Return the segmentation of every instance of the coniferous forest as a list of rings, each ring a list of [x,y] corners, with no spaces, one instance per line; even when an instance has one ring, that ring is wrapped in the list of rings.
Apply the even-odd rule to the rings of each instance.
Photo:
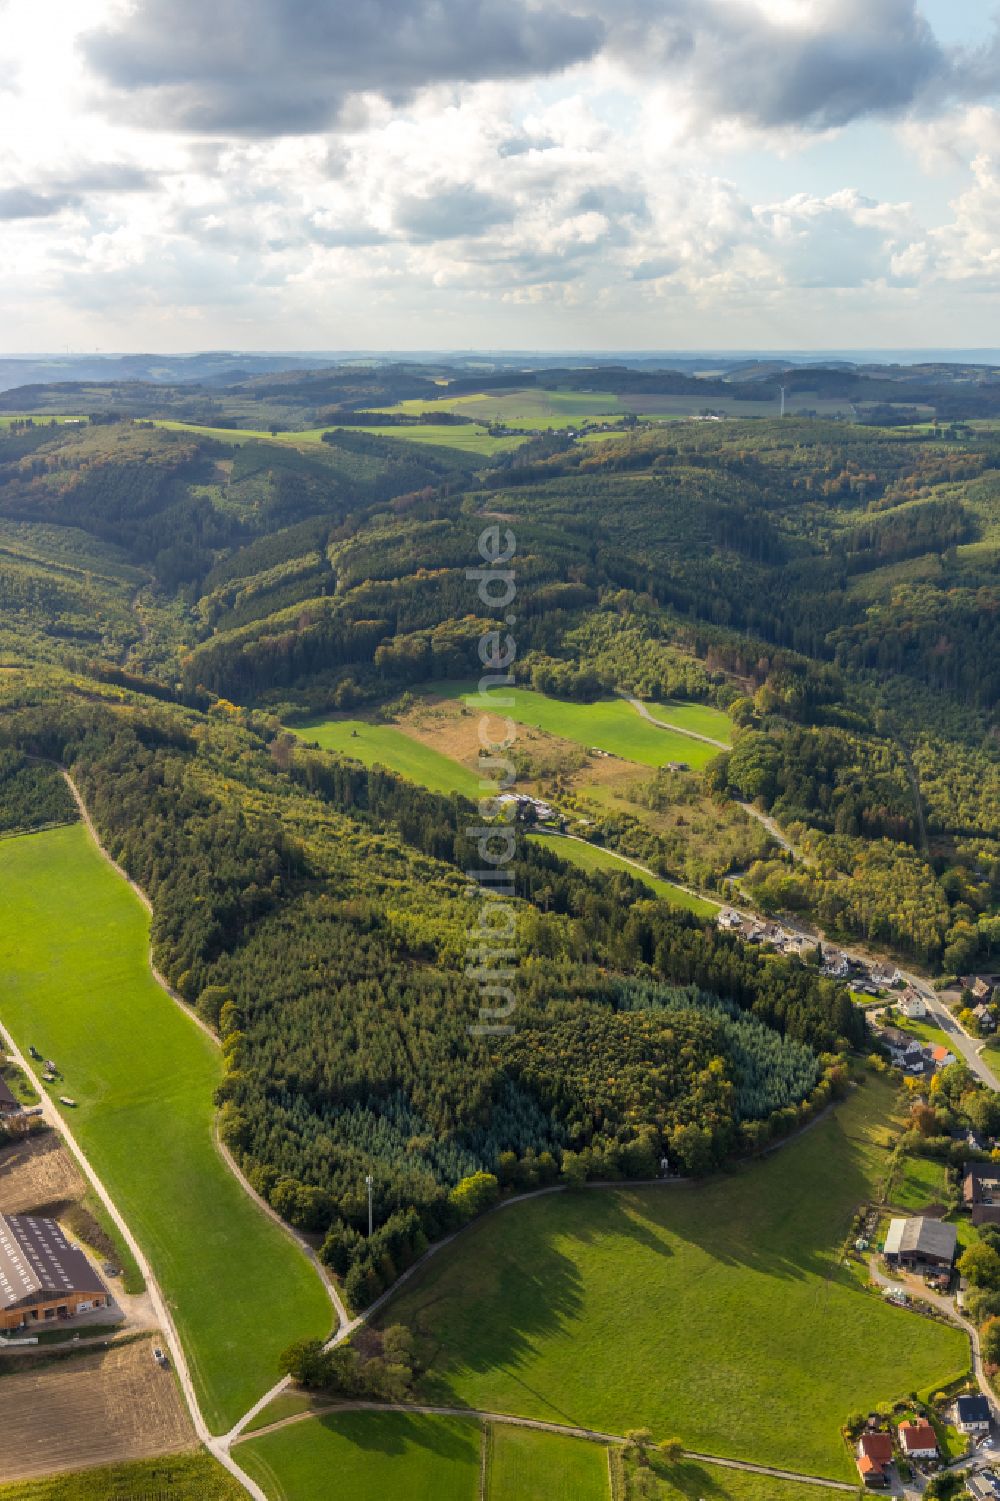
[[[366,1302],[434,1238],[489,1200],[493,1183],[529,1186],[564,1177],[651,1177],[663,1170],[702,1174],[795,1128],[843,1085],[840,1053],[865,1046],[865,1021],[845,990],[807,960],[765,953],[658,899],[627,872],[588,874],[522,837],[511,866],[518,956],[516,1027],[507,1035],[477,1035],[478,989],[466,965],[477,910],[477,808],[288,735],[308,715],[366,712],[430,683],[473,679],[481,633],[498,626],[468,580],[486,517],[517,534],[517,682],[557,699],[586,704],[620,692],[723,709],[733,742],[690,779],[689,796],[754,804],[791,832],[809,859],[796,865],[775,845],[743,874],[760,910],[796,913],[939,970],[991,964],[1000,950],[997,529],[1000,519],[999,447],[991,436],[805,421],[680,424],[590,446],[542,439],[484,469],[482,458],[369,434],[334,434],[308,452],[257,441],[233,445],[148,425],[139,413],[65,429],[38,422],[0,431],[0,836],[76,816],[58,766],[69,768],[107,848],[152,899],[154,960],[180,994],[219,1035],[227,1068],[219,1099],[222,1132],[253,1183],[293,1225],[326,1236],[326,1256]],[[365,1173],[372,1172],[379,1237],[367,1243]],[[613,838],[627,854],[641,820],[618,818]],[[672,798],[664,777],[644,794],[647,809]]]

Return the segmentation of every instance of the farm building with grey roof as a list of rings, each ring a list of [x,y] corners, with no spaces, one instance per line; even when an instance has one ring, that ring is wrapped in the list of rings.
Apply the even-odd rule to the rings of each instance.
[[[13,1330],[71,1318],[81,1313],[110,1306],[108,1290],[84,1253],[68,1241],[55,1220],[27,1215],[0,1215],[0,1330]]]

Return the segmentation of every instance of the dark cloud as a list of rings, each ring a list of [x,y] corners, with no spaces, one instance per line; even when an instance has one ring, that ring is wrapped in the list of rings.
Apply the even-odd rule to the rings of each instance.
[[[110,162],[106,163],[93,163],[52,179],[52,186],[58,190],[69,193],[108,192],[151,192],[159,186],[159,177],[155,174],[131,164]]]
[[[524,155],[532,151],[545,151],[551,149],[557,144],[554,138],[546,135],[531,135],[522,131],[509,136],[498,145],[498,155],[502,158]]]
[[[616,0],[618,19],[609,43],[611,50],[642,72],[689,85],[703,119],[736,119],[755,126],[821,129],[842,126],[866,116],[895,116],[955,98],[987,97],[999,91],[995,47],[972,52],[942,47],[915,0],[825,0],[798,24],[780,24],[741,0]]]
[[[111,90],[110,107],[120,115],[148,126],[208,133],[220,132],[262,137],[319,131],[337,122],[347,98],[369,91],[401,102],[423,87],[437,83],[525,77],[556,71],[593,55],[601,46],[605,24],[595,16],[581,17],[558,5],[538,6],[519,0],[383,0],[210,0],[147,0],[113,25],[89,33],[81,43],[92,69]]]
[[[410,239],[431,241],[480,236],[493,226],[513,219],[513,207],[497,197],[466,185],[461,185],[424,196],[405,196],[397,201],[393,215],[394,227]]]
[[[72,204],[72,198],[66,194],[43,194],[26,187],[15,186],[0,189],[0,221],[28,220],[50,218]]]

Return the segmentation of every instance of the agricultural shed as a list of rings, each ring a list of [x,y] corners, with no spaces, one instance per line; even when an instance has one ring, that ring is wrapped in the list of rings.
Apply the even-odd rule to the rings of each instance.
[[[83,1252],[69,1243],[55,1220],[27,1215],[0,1215],[0,1329],[8,1330],[70,1318],[92,1309],[110,1306],[111,1300],[107,1289]]]

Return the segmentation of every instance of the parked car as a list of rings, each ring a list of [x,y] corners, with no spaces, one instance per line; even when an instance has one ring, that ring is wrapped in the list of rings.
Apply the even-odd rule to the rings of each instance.
[[[165,1369],[169,1367],[169,1360],[160,1346],[154,1346],[152,1352],[153,1359],[160,1367]]]

